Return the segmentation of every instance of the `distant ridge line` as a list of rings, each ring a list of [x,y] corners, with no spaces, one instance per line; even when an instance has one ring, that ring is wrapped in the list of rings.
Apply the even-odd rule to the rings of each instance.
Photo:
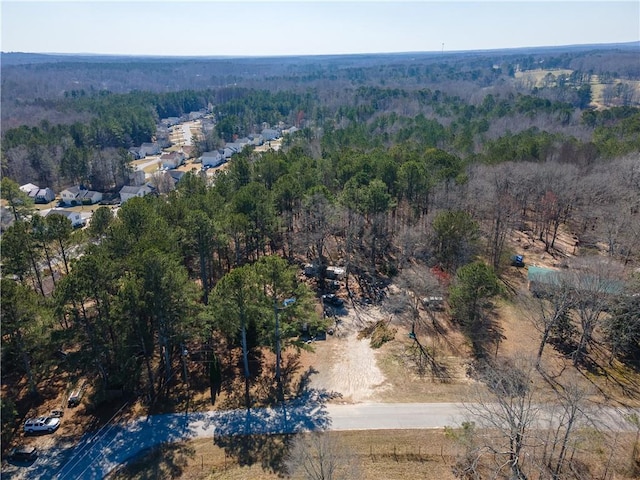
[[[83,62],[97,62],[101,63],[137,61],[201,61],[258,60],[303,59],[316,60],[341,58],[348,59],[418,56],[424,57],[463,56],[489,54],[524,54],[557,52],[619,49],[632,51],[640,48],[640,40],[631,42],[598,44],[581,44],[554,46],[520,47],[497,49],[464,50],[436,51],[418,51],[396,52],[366,53],[332,54],[255,56],[249,55],[152,55],[118,54],[64,53],[0,52],[0,62],[4,66],[39,63]]]

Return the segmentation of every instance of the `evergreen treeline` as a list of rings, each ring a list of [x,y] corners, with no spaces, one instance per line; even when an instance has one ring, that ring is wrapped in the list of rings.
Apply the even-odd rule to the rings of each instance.
[[[437,147],[458,155],[493,163],[509,160],[543,161],[562,157],[565,162],[588,164],[601,157],[611,158],[638,150],[640,110],[633,107],[618,107],[602,111],[582,110],[571,104],[547,100],[531,95],[511,95],[488,94],[477,106],[441,91],[361,87],[334,106],[323,105],[319,93],[270,92],[236,88],[200,92],[186,91],[167,94],[136,92],[124,95],[102,92],[92,97],[82,95],[58,101],[60,109],[87,116],[87,121],[56,125],[44,120],[37,128],[24,126],[6,131],[2,141],[3,174],[23,183],[29,182],[61,188],[65,184],[84,182],[99,190],[107,190],[126,183],[127,156],[123,149],[152,140],[159,119],[199,110],[215,102],[217,138],[227,141],[261,130],[263,123],[274,125],[282,121],[290,125],[306,126],[306,137],[320,137],[321,150],[316,149],[314,155],[347,147],[364,149],[387,147],[410,140],[426,146]],[[219,144],[216,140],[206,143],[203,147]]]

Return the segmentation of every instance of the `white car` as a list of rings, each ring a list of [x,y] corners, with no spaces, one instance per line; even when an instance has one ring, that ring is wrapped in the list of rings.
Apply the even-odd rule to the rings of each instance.
[[[29,419],[25,421],[24,428],[25,433],[44,432],[53,432],[59,427],[60,423],[60,419],[53,417],[39,417],[37,418]]]

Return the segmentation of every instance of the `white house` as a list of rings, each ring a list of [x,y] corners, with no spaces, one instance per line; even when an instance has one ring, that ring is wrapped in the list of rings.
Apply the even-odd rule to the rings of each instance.
[[[35,203],[39,203],[44,204],[49,203],[55,199],[55,194],[52,189],[48,188],[42,189],[35,185],[30,183],[18,187],[20,190],[28,195]]]
[[[210,152],[204,152],[200,158],[203,167],[207,166],[213,168],[218,166],[224,163],[225,159],[223,155],[218,151],[212,151]]]
[[[278,130],[266,128],[262,130],[261,134],[264,139],[264,141],[269,141],[274,140],[280,137],[280,133]]]
[[[230,149],[237,153],[241,152],[245,145],[236,141],[237,142],[229,142],[225,144],[225,149]]]
[[[101,192],[89,190],[81,190],[77,198],[81,203],[86,204],[96,204],[101,201],[103,197],[103,193]]]
[[[62,203],[67,204],[65,205],[70,205],[75,202],[76,204],[76,198],[79,191],[79,186],[74,186],[63,190],[60,193]]]
[[[48,188],[38,189],[29,193],[30,198],[33,193],[34,203],[45,204],[52,202],[55,198],[55,194],[52,189]]]
[[[145,178],[146,176],[144,170],[135,170],[130,172],[129,173],[129,182],[127,182],[131,185],[139,186],[144,184],[145,182]]]
[[[75,228],[83,226],[87,223],[81,216],[80,212],[71,211],[62,209],[51,209],[45,216],[55,215],[59,215],[63,216],[67,218],[71,221],[72,226]]]
[[[161,162],[162,168],[169,169],[174,169],[182,165],[185,160],[185,156],[183,152],[171,152],[169,153],[162,154],[160,158]]]
[[[250,145],[252,144],[250,138],[246,137],[243,137],[243,138],[236,140],[235,144],[236,143],[238,144],[242,147],[241,148],[247,147],[245,146]]]
[[[232,155],[236,153],[236,150],[226,147],[224,149],[220,149],[219,151],[225,160],[231,158]]]
[[[137,197],[143,197],[147,195],[153,191],[152,188],[147,185],[141,185],[139,186],[123,186],[119,192],[121,204],[132,198]]]
[[[248,137],[250,141],[250,144],[254,146],[259,146],[263,144],[264,143],[264,139],[261,134],[250,134]]]
[[[38,190],[40,188],[39,187],[31,183],[27,183],[27,184],[20,186],[19,189],[23,192],[27,194],[34,190]]]
[[[141,159],[142,158],[146,157],[148,155],[154,155],[159,154],[161,150],[160,146],[156,143],[152,143],[143,143],[140,148]]]
[[[66,205],[94,204],[100,202],[104,195],[100,192],[87,190],[81,186],[73,186],[66,189],[62,190],[60,194],[62,203]]]

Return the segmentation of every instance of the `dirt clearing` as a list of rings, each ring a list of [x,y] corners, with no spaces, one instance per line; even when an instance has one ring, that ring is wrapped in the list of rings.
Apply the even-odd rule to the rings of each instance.
[[[358,333],[364,324],[377,321],[384,316],[378,308],[371,308],[366,311],[349,306],[346,314],[338,317],[334,335],[328,335],[327,340],[314,343],[315,353],[305,353],[302,360],[305,366],[313,368],[316,372],[311,378],[311,387],[341,394],[337,401],[346,402],[359,402],[379,400],[380,394],[389,388],[385,378],[377,362],[377,352],[370,348],[369,339],[358,339]]]

